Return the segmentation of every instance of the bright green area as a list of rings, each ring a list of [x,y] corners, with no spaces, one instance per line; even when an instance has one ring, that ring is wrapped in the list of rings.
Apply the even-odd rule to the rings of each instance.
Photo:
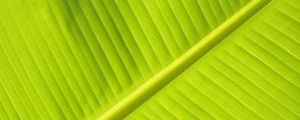
[[[273,0],[268,6],[263,9],[255,16],[226,39],[214,49],[201,59],[189,69],[144,104],[133,113],[126,118],[131,119],[144,120],[148,119],[159,120],[161,119],[166,120],[170,119],[199,120],[221,119],[230,120],[256,120],[260,119],[273,120],[300,120],[300,28],[300,0]]]
[[[71,120],[80,119],[97,119],[147,81],[157,75],[202,39],[223,23],[235,13],[242,9],[250,0],[1,0],[0,5],[0,120],[12,120],[67,119]],[[269,5],[237,30],[216,47],[183,73],[164,88],[129,115],[126,119],[135,119],[139,120],[150,119],[156,120],[181,119],[185,120],[212,119],[229,119],[246,120],[261,119],[274,120],[279,119],[300,120],[300,7],[300,0],[273,0]]]
[[[104,114],[98,120],[117,119],[121,119],[127,116],[145,102],[162,89],[169,83],[180,75],[189,68],[207,53],[214,47],[234,31],[238,28],[246,21],[250,18],[270,1],[252,1],[246,5],[223,23],[202,39],[189,50],[177,59],[138,88],[125,98]]]
[[[0,119],[6,120],[10,119],[15,120],[22,119],[26,120],[35,119],[96,119],[145,82],[161,71],[218,26],[249,2],[248,0],[144,0],[30,0],[1,0],[0,6]]]

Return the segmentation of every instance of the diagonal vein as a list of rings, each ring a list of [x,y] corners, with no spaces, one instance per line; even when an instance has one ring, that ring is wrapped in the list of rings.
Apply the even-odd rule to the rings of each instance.
[[[155,75],[145,83],[138,88],[125,98],[97,119],[99,120],[116,119],[121,119],[125,117],[132,112],[150,98],[162,89],[185,71],[191,67],[195,62],[201,58],[213,48],[217,45],[225,38],[228,36],[235,30],[254,15],[271,0],[253,0],[240,10],[205,37],[199,42],[189,50],[160,72]]]

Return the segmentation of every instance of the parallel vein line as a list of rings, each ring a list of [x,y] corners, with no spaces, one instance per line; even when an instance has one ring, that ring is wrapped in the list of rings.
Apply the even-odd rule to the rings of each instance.
[[[257,12],[265,5],[270,1],[266,0],[253,0],[240,10],[231,17],[217,28],[209,34],[193,47],[188,51],[156,75],[138,88],[138,89],[134,91],[128,96],[112,108],[102,115],[99,119],[121,119],[125,117],[146,101],[153,95],[161,89],[166,85],[196,62],[200,58],[227,36],[241,25],[253,15]]]

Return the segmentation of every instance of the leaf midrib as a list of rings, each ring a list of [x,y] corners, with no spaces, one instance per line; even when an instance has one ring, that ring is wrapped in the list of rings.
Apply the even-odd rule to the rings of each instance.
[[[205,37],[201,40],[189,50],[181,56],[146,82],[109,110],[97,119],[101,120],[114,119],[120,119],[124,118],[133,111],[162,89],[176,78],[186,71],[201,58],[212,49],[217,45],[225,38],[228,36],[253,16],[267,4],[272,0],[253,0],[238,11]]]

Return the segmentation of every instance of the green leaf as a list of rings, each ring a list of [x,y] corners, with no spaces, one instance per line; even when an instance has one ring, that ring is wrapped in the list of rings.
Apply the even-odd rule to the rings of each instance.
[[[300,2],[295,0],[275,0],[238,30],[227,38],[213,50],[195,64],[162,90],[126,118],[129,119],[224,119],[228,120],[233,119],[250,120],[263,119],[272,120],[279,119],[296,120],[300,119],[300,88],[300,42],[299,23],[300,19],[299,8]]]
[[[0,119],[25,119],[124,119],[182,119],[299,119],[300,109],[299,82],[300,76],[299,45],[299,9],[300,3],[296,0],[274,0],[266,9],[262,9],[270,0],[2,0],[0,6]],[[257,11],[261,11],[257,16],[252,17]],[[248,24],[242,24],[251,18]],[[231,33],[238,28],[237,32]],[[216,49],[210,50],[217,45]]]

